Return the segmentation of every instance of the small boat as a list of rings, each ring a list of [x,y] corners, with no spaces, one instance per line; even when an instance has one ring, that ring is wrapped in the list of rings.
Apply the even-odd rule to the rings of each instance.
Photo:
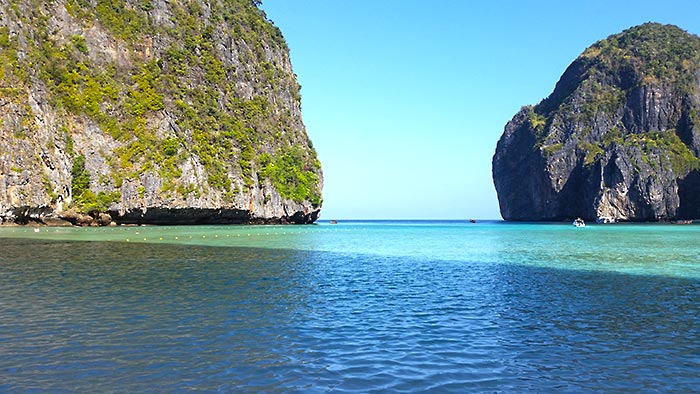
[[[673,224],[693,224],[693,220],[675,220],[670,222]]]
[[[338,221],[336,220],[330,220],[330,224],[338,224]]]
[[[572,222],[575,227],[584,227],[586,226],[584,220],[580,218],[578,218]]]

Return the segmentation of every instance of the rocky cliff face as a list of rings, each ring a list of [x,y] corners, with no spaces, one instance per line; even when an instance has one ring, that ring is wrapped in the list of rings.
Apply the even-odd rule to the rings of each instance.
[[[550,96],[535,106],[524,107],[506,126],[493,158],[493,176],[503,218],[507,220],[559,220],[580,217],[589,220],[604,217],[625,221],[649,221],[700,218],[700,48],[700,38],[673,26],[648,23],[625,31],[596,43],[586,50],[568,67]]]
[[[133,223],[313,223],[321,210],[322,170],[301,119],[299,87],[289,61],[289,51],[281,34],[252,0],[59,0],[47,1],[13,0],[0,3],[0,222],[34,222],[87,224],[116,222]]]

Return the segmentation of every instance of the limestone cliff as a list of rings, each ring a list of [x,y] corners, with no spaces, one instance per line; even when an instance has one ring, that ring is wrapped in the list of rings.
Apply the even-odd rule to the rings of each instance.
[[[503,218],[507,220],[559,220],[580,217],[590,220],[603,217],[626,221],[649,221],[700,218],[700,48],[700,39],[674,26],[648,23],[609,37],[589,47],[567,68],[550,96],[535,106],[524,107],[506,126],[493,158],[493,176]]]
[[[320,165],[302,122],[299,89],[283,36],[253,0],[11,0],[0,3],[0,222],[93,223],[242,223],[313,222],[320,212],[322,180]]]

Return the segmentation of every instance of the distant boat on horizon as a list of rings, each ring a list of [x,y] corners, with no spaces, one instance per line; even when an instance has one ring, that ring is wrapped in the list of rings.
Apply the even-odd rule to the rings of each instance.
[[[674,220],[669,223],[673,224],[693,224],[693,220]]]

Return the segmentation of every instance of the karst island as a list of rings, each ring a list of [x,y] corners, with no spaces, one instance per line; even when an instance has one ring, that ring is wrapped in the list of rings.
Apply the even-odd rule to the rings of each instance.
[[[299,85],[290,63],[288,46],[278,28],[270,22],[254,0],[199,2],[137,1],[128,0],[100,1],[70,0],[65,1],[3,2],[0,8],[0,223],[67,225],[249,223],[310,223],[316,220],[321,209],[322,170],[302,121]]]
[[[503,219],[519,221],[554,221],[581,217],[587,220],[610,221],[657,221],[700,218],[700,43],[700,38],[672,25],[646,23],[601,40],[585,50],[564,72],[551,95],[534,106],[525,106],[506,126],[493,158],[493,176]]]

